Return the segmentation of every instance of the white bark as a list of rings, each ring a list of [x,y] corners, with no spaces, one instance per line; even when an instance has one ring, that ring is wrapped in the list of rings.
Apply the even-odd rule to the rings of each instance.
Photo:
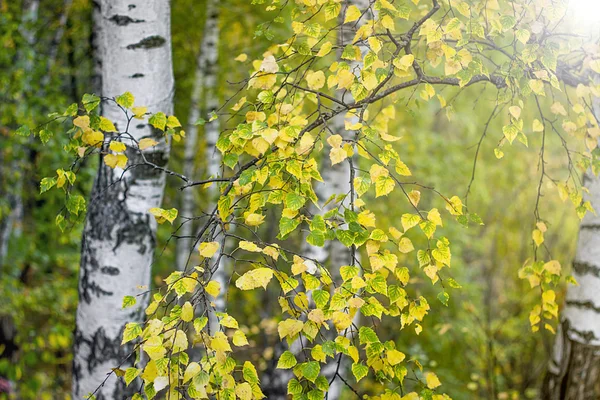
[[[207,0],[206,19],[203,36],[197,61],[194,84],[192,91],[190,111],[187,125],[184,158],[183,175],[190,177],[194,176],[195,170],[195,161],[198,150],[198,126],[194,124],[201,117],[208,121],[208,114],[216,109],[218,102],[216,93],[219,31],[219,9],[217,0]],[[220,154],[214,147],[219,134],[219,124],[216,120],[205,124],[207,175],[215,175],[219,172],[220,160]],[[177,242],[176,261],[178,270],[185,271],[193,244],[192,236],[193,232],[193,222],[189,221],[183,224],[178,233],[180,237]],[[194,195],[194,190],[188,189],[183,191],[180,213],[183,217],[189,218],[193,217],[196,210]],[[212,189],[209,194],[214,197],[216,193]]]
[[[218,109],[218,96],[217,91],[218,73],[219,18],[220,12],[218,0],[208,0],[206,8],[206,21],[198,58],[187,130],[186,135],[186,144],[184,156],[184,176],[193,176],[195,171],[195,161],[198,149],[198,126],[194,124],[200,117],[207,121],[204,126],[206,178],[218,176],[221,166],[221,157],[216,145],[220,132],[220,126],[218,118],[210,122],[210,115]],[[188,261],[194,250],[193,231],[193,221],[188,221],[180,228],[176,253],[178,270],[184,271],[188,266]],[[182,216],[189,218],[195,216],[196,208],[193,190],[189,189],[183,192],[180,210]],[[227,286],[223,262],[217,263],[219,256],[218,254],[211,260],[212,280],[219,282],[223,292]],[[221,328],[212,308],[207,311],[209,319],[209,329],[212,334]],[[208,190],[210,200],[208,209],[213,209],[219,194],[217,185],[213,184]],[[215,310],[222,313],[225,309],[225,297],[221,294],[215,301]],[[196,311],[202,312],[201,306]],[[216,241],[220,238],[212,238]]]
[[[79,301],[74,345],[73,398],[79,399],[98,388],[113,368],[119,366],[132,348],[120,346],[123,327],[127,322],[141,321],[146,300],[145,296],[140,296],[135,307],[121,310],[122,300],[125,295],[138,295],[148,290],[155,242],[156,221],[148,212],[150,208],[160,206],[166,177],[157,170],[142,166],[134,168],[123,174],[106,167],[101,163],[91,196],[82,243],[82,254],[79,285]],[[173,82],[170,31],[170,5],[168,0],[100,0],[97,21],[101,34],[97,38],[99,55],[102,65],[102,95],[112,97],[129,90],[136,98],[136,105],[148,107],[149,112],[172,113]],[[145,151],[145,158],[160,166],[167,165],[169,149],[162,135],[144,121],[133,120],[128,132],[137,140],[148,136],[161,143]],[[112,374],[96,394],[97,399],[123,399],[126,395],[124,384]],[[126,130],[126,120],[123,112],[112,104],[105,104],[102,114],[112,120],[120,131]],[[128,151],[129,164],[140,163],[139,155]],[[131,357],[123,365],[131,364]]]
[[[581,222],[576,253],[573,263],[572,274],[578,283],[577,287],[569,284],[564,307],[560,315],[561,322],[555,340],[552,358],[549,364],[542,391],[542,398],[546,400],[581,400],[596,399],[600,397],[600,387],[597,383],[600,378],[600,216],[588,212]],[[600,178],[593,175],[589,170],[584,176],[584,185],[590,192],[584,194],[584,200],[590,201],[595,210],[600,210]],[[600,111],[600,98],[593,98],[593,107],[596,116]]]
[[[348,208],[353,200],[350,198],[351,184],[351,175],[350,164],[346,161],[332,166],[328,157],[324,157],[321,170],[324,183],[317,183],[314,190],[321,201],[326,201],[333,195],[348,194],[342,204]],[[333,277],[339,277],[339,267],[352,264],[352,252],[338,241],[329,241],[325,247],[316,247],[305,243],[303,254],[328,266]],[[340,26],[338,36],[338,59],[341,59],[341,55],[345,46],[351,44],[357,30],[367,21],[375,18],[370,9],[358,21],[343,25],[344,15],[343,11],[339,18]],[[329,128],[333,134],[340,134],[346,139],[354,133],[345,131],[345,124],[346,114],[342,113],[335,116],[329,124]],[[331,382],[337,370],[340,375],[345,376],[347,365],[344,361],[338,371],[337,356],[323,367],[323,374]],[[327,394],[327,400],[340,400],[344,385],[338,376],[332,383]],[[349,0],[345,3],[346,7],[353,5],[363,11],[368,10],[370,4],[370,0]],[[360,61],[349,61],[350,70],[359,78],[362,65]],[[336,94],[337,99],[352,103],[352,95],[338,90]],[[369,51],[366,45],[358,44],[363,56]],[[360,316],[357,312],[353,321],[356,325]],[[358,122],[357,117],[352,117],[352,123]],[[357,251],[354,258],[359,261],[359,255]],[[329,208],[338,205],[330,203]]]

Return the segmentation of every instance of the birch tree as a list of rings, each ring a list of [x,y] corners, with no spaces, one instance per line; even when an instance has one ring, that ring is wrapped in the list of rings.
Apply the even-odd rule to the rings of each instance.
[[[577,284],[568,287],[563,310],[560,317],[561,323],[558,328],[552,355],[545,378],[542,395],[543,400],[590,400],[600,398],[600,388],[598,384],[600,377],[600,215],[588,212],[581,221],[576,254],[572,264],[572,274]],[[600,179],[595,168],[584,172],[583,185],[589,190],[584,193],[584,201],[588,201],[595,210],[600,210]],[[593,115],[600,116],[600,97],[596,96],[592,99]],[[600,120],[591,128],[596,130]]]
[[[121,347],[122,332],[126,322],[141,321],[145,297],[141,294],[148,290],[155,243],[156,223],[149,210],[160,206],[166,179],[160,168],[166,166],[169,155],[169,147],[162,136],[144,117],[146,110],[137,110],[134,118],[125,116],[120,110],[124,107],[132,108],[134,100],[131,92],[136,94],[136,103],[145,106],[149,112],[172,114],[173,82],[170,36],[170,6],[168,0],[141,1],[101,0],[97,21],[100,34],[97,38],[102,68],[102,97],[118,96],[115,103],[102,104],[102,116],[114,122],[114,126],[103,126],[107,136],[98,138],[105,154],[98,171],[88,208],[82,243],[81,264],[79,283],[79,302],[74,343],[73,398],[80,398],[94,392],[98,399],[124,398],[124,384],[113,376],[106,376],[116,365],[131,364],[134,359],[126,359],[131,348]],[[133,160],[143,158],[154,165],[129,169],[111,168],[122,159],[124,147],[112,145],[108,147],[109,137],[115,138],[111,143],[121,143],[127,147],[146,139],[158,143],[140,153],[126,151],[126,157]],[[126,310],[122,310],[123,297],[141,295],[138,304]],[[84,105],[89,111],[100,99],[89,95]],[[86,132],[92,132],[89,119],[82,119],[80,124]]]
[[[216,116],[216,112],[219,105],[217,89],[218,74],[219,25],[220,6],[218,0],[208,0],[206,7],[206,21],[197,62],[189,116],[187,125],[184,158],[183,175],[188,177],[195,176],[195,163],[198,151],[198,136],[199,126],[204,126],[205,152],[204,162],[206,175],[210,177],[217,177],[220,171],[221,161],[220,153],[214,150],[220,131],[220,122]],[[194,220],[190,219],[183,222],[178,234],[176,261],[179,271],[185,271],[189,264],[189,259],[197,244],[193,239]],[[185,190],[181,197],[181,205],[180,210],[183,217],[192,217],[195,213],[197,207],[193,191]],[[221,287],[225,287],[226,273],[218,255],[214,258],[212,267],[215,271],[212,277]],[[211,185],[207,193],[209,200],[208,210],[213,208],[218,197],[218,185]],[[225,300],[221,294],[216,300],[215,309],[220,312],[225,311]],[[209,322],[213,330],[218,329],[218,323],[211,308]]]
[[[332,165],[330,159],[324,158],[322,162],[326,165],[322,166],[323,174],[323,183],[315,185],[315,192],[323,203],[336,196],[342,197],[341,202],[347,206],[354,202],[350,197],[355,195],[352,189],[352,181],[354,177],[353,160]],[[330,241],[327,249],[309,244],[304,253],[310,258],[314,258],[334,270],[347,265],[360,265],[360,255],[354,246],[349,250],[338,241]],[[369,0],[350,0],[345,3],[345,7],[355,7],[362,11],[363,15],[356,21],[345,23],[344,19],[345,13],[341,13],[338,19],[339,24],[337,41],[338,51],[338,58],[341,59],[345,46],[354,44],[356,34],[366,22],[375,20],[376,14]],[[344,386],[341,379],[348,368],[348,363],[341,364],[341,357],[330,361],[328,365],[324,367],[323,373],[331,383],[326,398],[332,400],[338,399]],[[340,114],[333,117],[327,129],[332,135],[343,133],[343,137],[348,140],[353,140],[351,132],[346,130],[346,124],[352,125],[358,123],[359,118],[351,115],[347,121],[345,114]],[[349,62],[349,70],[360,79],[363,62],[355,60]],[[359,42],[357,46],[361,53],[361,59],[369,52],[368,44]],[[336,98],[340,101],[352,99],[351,93],[345,93],[337,91]],[[356,324],[359,317],[358,312],[354,318]],[[335,206],[339,199],[335,199],[332,206]]]
[[[183,170],[185,176],[193,176],[196,171],[195,164],[198,153],[198,127],[204,125],[206,145],[206,169],[208,174],[217,176],[220,164],[220,156],[214,154],[213,148],[219,133],[219,121],[215,120],[207,123],[207,116],[216,110],[218,103],[216,89],[218,65],[219,25],[219,6],[216,0],[208,0],[206,8],[206,19],[197,61],[189,115],[187,123]],[[178,232],[177,251],[177,268],[182,271],[186,269],[192,247],[193,219],[183,224]],[[193,191],[184,191],[181,197],[181,205],[180,209],[182,217],[190,217],[195,213],[196,205]]]

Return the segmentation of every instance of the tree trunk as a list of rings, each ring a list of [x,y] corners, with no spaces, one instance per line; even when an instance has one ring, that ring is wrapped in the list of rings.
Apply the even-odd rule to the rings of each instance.
[[[351,172],[349,160],[332,166],[329,157],[324,157],[323,161],[324,165],[321,169],[324,183],[315,183],[315,192],[321,201],[325,201],[333,195],[348,194],[343,203],[344,207],[349,207],[353,199],[350,198],[351,184]],[[339,278],[339,270],[341,266],[353,264],[352,252],[341,243],[335,240],[327,242],[325,248],[313,246],[305,242],[303,252],[306,257],[317,260],[328,267],[333,278]],[[366,12],[359,20],[348,24],[344,24],[345,12],[341,12],[339,16],[338,47],[338,59],[340,59],[345,46],[352,43],[357,30],[367,21],[376,18],[372,11],[368,9],[370,5],[370,0],[348,0],[345,4],[346,8],[353,5]],[[336,400],[340,398],[344,385],[342,381],[336,374],[345,376],[348,366],[344,357],[339,368],[337,356],[322,368],[322,373],[331,383],[326,396],[326,400]],[[335,116],[329,124],[330,134],[339,134],[346,138],[350,136],[352,132],[346,132],[345,127],[346,114],[342,113]],[[349,61],[350,70],[359,76],[363,63],[359,61]],[[338,90],[335,97],[340,101],[352,102],[352,95]],[[358,43],[363,57],[369,50],[365,44]],[[298,343],[293,343],[294,350],[300,351]],[[358,323],[359,313],[354,316],[354,322]],[[354,256],[355,260],[359,260],[358,251]],[[339,205],[331,203],[328,209]]]
[[[219,30],[218,22],[219,18],[218,0],[208,0],[207,4],[205,25],[196,67],[194,85],[192,90],[191,103],[187,126],[184,157],[183,175],[190,177],[194,175],[195,169],[195,162],[198,151],[198,126],[194,124],[201,118],[207,119],[207,115],[216,109],[218,103],[216,94]],[[219,124],[217,120],[205,124],[207,175],[217,175],[220,163],[220,154],[214,147],[219,134]],[[177,242],[176,256],[178,270],[185,271],[192,248],[193,219],[184,223],[179,232],[180,237]],[[183,190],[180,214],[184,217],[189,218],[193,217],[196,210],[193,190]],[[210,193],[212,197],[216,194],[213,189]]]
[[[140,165],[125,172],[108,168],[101,162],[91,196],[83,235],[79,284],[79,299],[74,344],[73,398],[79,399],[95,390],[97,399],[122,399],[127,397],[124,383],[113,375],[107,376],[114,367],[131,365],[133,358],[125,359],[130,353],[131,347],[120,345],[124,324],[142,320],[147,297],[141,294],[148,290],[155,243],[156,222],[148,212],[150,208],[160,206],[166,177],[155,169]],[[136,97],[136,105],[148,107],[148,111],[172,114],[173,82],[170,31],[170,5],[168,0],[100,0],[96,21],[100,34],[96,37],[102,69],[102,95],[110,97],[129,91]],[[159,141],[159,145],[145,150],[145,158],[160,166],[166,165],[170,150],[162,135],[145,122],[133,121],[128,132],[137,140],[146,137]],[[125,130],[127,121],[122,111],[111,103],[102,108],[102,114],[113,121],[120,132]],[[122,300],[125,295],[139,295],[137,305],[122,311]],[[140,156],[128,151],[129,165],[141,164]]]
[[[217,87],[218,75],[219,17],[220,13],[218,0],[207,0],[206,21],[198,58],[187,129],[186,134],[186,144],[184,158],[184,176],[193,176],[195,169],[195,161],[198,149],[198,125],[194,125],[201,117],[207,121],[204,125],[205,141],[206,176],[216,177],[220,173],[221,159],[220,154],[216,149],[216,145],[220,132],[220,126],[218,118],[210,122],[210,114],[217,111],[218,105]],[[190,255],[194,250],[193,231],[193,219],[184,223],[180,230],[179,239],[177,243],[177,265],[179,270],[183,271],[187,268]],[[188,189],[183,192],[180,210],[182,216],[190,218],[197,212],[193,191]],[[217,253],[211,262],[212,280],[219,282],[223,291],[226,287],[226,273]],[[208,209],[212,209],[219,193],[217,185],[213,184],[208,191],[210,201]],[[210,332],[216,332],[220,327],[213,311],[208,310]],[[220,312],[225,311],[225,302],[224,297],[221,293],[215,301],[215,309]],[[202,309],[198,307],[196,311],[201,314]]]
[[[580,226],[577,250],[573,263],[572,274],[578,282],[578,286],[569,285],[564,308],[561,314],[561,323],[556,336],[553,353],[543,385],[542,400],[600,400],[600,217],[591,213],[587,213]],[[595,210],[600,210],[600,179],[588,171],[584,177],[584,185],[589,190],[589,194],[584,193],[584,199],[590,201]],[[600,110],[600,98],[594,98],[593,106],[596,116]]]

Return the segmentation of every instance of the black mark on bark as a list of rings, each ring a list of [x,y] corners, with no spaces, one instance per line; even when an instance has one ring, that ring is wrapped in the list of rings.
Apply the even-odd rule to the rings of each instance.
[[[127,48],[131,50],[136,49],[142,48],[144,49],[157,48],[162,46],[166,43],[166,39],[163,37],[158,35],[155,35],[144,38],[140,42],[133,44],[128,45]]]
[[[131,23],[141,23],[146,21],[139,19],[132,19],[132,18],[128,16],[119,15],[115,15],[109,19],[111,21],[119,26],[125,26]]]

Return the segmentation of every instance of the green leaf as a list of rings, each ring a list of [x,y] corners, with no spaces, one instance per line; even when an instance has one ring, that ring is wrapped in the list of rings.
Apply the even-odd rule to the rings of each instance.
[[[24,125],[21,125],[15,132],[15,134],[21,136],[26,137],[30,136],[31,132],[30,128],[28,126]]]
[[[69,195],[67,199],[66,207],[67,209],[71,214],[78,215],[80,211],[85,211],[86,205],[85,199],[80,195]]]
[[[127,386],[143,371],[140,369],[135,368],[131,367],[132,368],[128,368],[125,372],[124,379]]]
[[[367,376],[369,369],[368,367],[362,364],[358,363],[353,363],[352,368],[352,372],[355,377],[356,381],[358,382],[363,378]]]
[[[153,126],[158,129],[164,131],[167,123],[167,118],[165,114],[161,112],[159,112],[151,116],[148,122]]]
[[[386,196],[387,195],[393,190],[395,186],[395,182],[394,181],[391,177],[382,175],[377,178],[375,183],[376,189],[376,197]]]
[[[135,305],[137,301],[135,297],[133,296],[126,296],[123,298],[122,307],[124,309]]]
[[[124,344],[136,338],[141,335],[142,331],[142,327],[137,323],[128,323],[125,327],[123,334],[122,344]]]
[[[56,178],[52,177],[46,177],[41,180],[40,185],[40,194],[45,192],[52,188],[52,187],[56,185]]]
[[[286,196],[285,200],[287,208],[292,209],[290,210],[296,211],[300,209],[304,204],[305,203],[305,199],[304,197],[293,192],[289,192]]]
[[[115,99],[117,103],[118,104],[125,108],[129,108],[133,107],[134,103],[135,100],[133,95],[129,92],[126,92],[121,95],[117,96],[116,97]]]
[[[364,327],[360,327],[359,332],[359,339],[361,344],[372,343],[378,343],[379,339],[375,332],[371,328],[363,326]]]
[[[45,129],[41,129],[43,130],[40,130],[39,135],[40,141],[44,144],[46,144],[53,136],[54,135],[53,132]]]
[[[278,361],[277,368],[280,369],[288,369],[294,367],[297,363],[297,361],[294,355],[294,354],[289,351],[285,351],[280,357]]]
[[[323,232],[321,231],[312,231],[307,237],[306,241],[313,246],[322,247],[325,245],[325,236]]]
[[[255,368],[252,363],[246,361],[243,366],[243,371],[242,369],[244,379],[248,382],[252,384],[258,384],[259,380],[257,372]]]
[[[437,296],[438,300],[443,304],[448,307],[449,295],[448,293],[444,291],[445,292],[440,292]]]
[[[288,394],[296,396],[301,394],[303,390],[303,388],[299,381],[296,379],[291,379],[288,383],[287,387],[288,393]]]
[[[93,94],[84,94],[82,98],[82,103],[86,111],[89,113],[95,109],[100,103],[101,99],[97,96]]]
[[[300,222],[298,220],[285,217],[281,217],[279,224],[280,236],[284,239],[288,234],[292,232],[296,229]]]
[[[324,290],[314,290],[313,293],[313,300],[315,303],[315,305],[319,308],[323,309],[326,305],[329,300],[330,296],[329,292]]]
[[[352,232],[344,230],[336,230],[335,234],[337,238],[344,246],[349,247],[353,245],[354,243],[355,234]]]
[[[312,362],[308,362],[301,364],[300,370],[301,370],[303,376],[308,380],[314,383],[320,372],[320,366],[319,362],[315,361],[310,361]]]

